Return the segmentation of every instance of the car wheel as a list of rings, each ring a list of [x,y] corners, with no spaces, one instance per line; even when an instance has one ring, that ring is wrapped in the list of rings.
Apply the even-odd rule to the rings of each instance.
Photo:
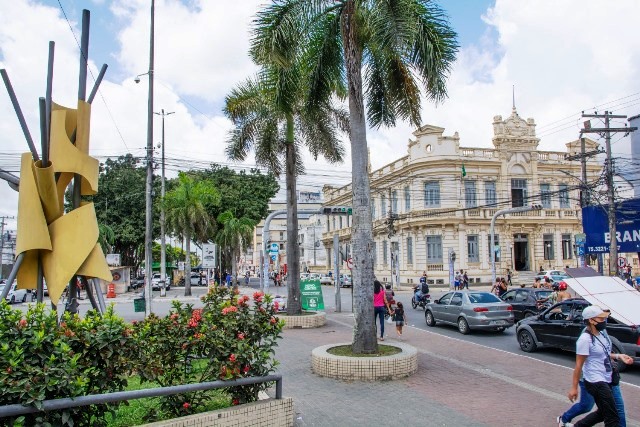
[[[460,333],[464,335],[469,334],[470,331],[468,323],[463,317],[460,317],[458,320],[458,328]]]
[[[425,320],[427,325],[431,327],[435,326],[436,324],[435,318],[430,310],[427,310],[425,313]]]
[[[10,300],[10,304],[14,304],[16,302],[15,297],[15,295],[12,295]]]
[[[23,295],[22,302],[25,303],[27,298],[27,294],[26,293]]]
[[[531,333],[527,330],[523,329],[518,332],[518,342],[522,350],[526,352],[532,352],[537,349],[537,345]]]
[[[417,305],[414,298],[412,298],[411,303],[413,309],[416,309],[417,307]]]
[[[166,291],[169,291],[171,289],[170,285],[168,286],[166,286]]]

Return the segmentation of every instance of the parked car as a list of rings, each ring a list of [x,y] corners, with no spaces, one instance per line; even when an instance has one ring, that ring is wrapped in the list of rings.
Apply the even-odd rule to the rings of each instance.
[[[165,280],[164,282],[161,278],[161,274],[159,273],[154,273],[152,277],[152,290],[160,290],[165,282],[166,281],[166,290],[170,290],[170,284],[169,282]]]
[[[330,276],[326,275],[324,275],[320,277],[320,284],[323,285],[333,285],[333,280]]]
[[[591,304],[582,298],[574,298],[557,303],[539,315],[520,320],[516,327],[516,335],[521,349],[526,352],[533,352],[540,348],[558,348],[569,351],[575,352],[576,341],[585,327],[581,314],[584,308]],[[607,330],[612,342],[612,352],[617,353],[625,353],[635,358],[640,356],[640,326],[629,326],[617,321],[610,316],[607,323]],[[619,364],[621,370],[625,368],[625,364]]]
[[[543,288],[516,288],[508,291],[500,297],[502,300],[510,304],[513,308],[514,318],[516,322],[524,318],[536,315],[541,311],[538,307],[537,301],[541,299],[548,298],[552,292],[552,290]]]
[[[426,306],[425,313],[425,319],[428,326],[432,327],[439,323],[457,326],[460,333],[467,334],[473,329],[502,331],[514,325],[513,307],[501,300],[492,293],[476,291],[459,291],[447,293]]]
[[[548,277],[551,281],[553,283],[558,282],[570,277],[568,274],[563,271],[559,270],[549,270],[544,272],[537,275],[536,277],[539,278],[544,281],[544,279]]]
[[[286,311],[286,297],[284,297],[280,295],[275,295],[275,297],[273,299],[274,304],[276,301],[278,304],[278,312],[282,312]]]
[[[340,287],[352,287],[352,279],[351,275],[341,274],[340,277]]]
[[[191,286],[202,286],[206,285],[206,278],[204,278],[199,274],[201,273],[191,273],[190,282]]]
[[[26,302],[28,297],[28,293],[26,289],[17,289],[17,282],[14,282],[11,287],[5,299],[11,304],[15,303],[19,301],[22,302]],[[0,292],[3,292],[6,286],[5,282],[4,284],[0,284]]]

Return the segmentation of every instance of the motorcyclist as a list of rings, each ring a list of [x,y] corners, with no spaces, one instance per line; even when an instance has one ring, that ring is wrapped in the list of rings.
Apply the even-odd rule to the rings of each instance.
[[[414,297],[416,302],[419,302],[424,296],[425,295],[429,294],[429,287],[427,283],[427,276],[426,271],[424,271],[422,276],[420,277],[418,285],[414,286]]]

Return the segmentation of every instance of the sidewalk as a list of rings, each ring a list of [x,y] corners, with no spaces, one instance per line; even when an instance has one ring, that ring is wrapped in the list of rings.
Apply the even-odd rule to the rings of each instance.
[[[555,426],[555,418],[571,406],[566,394],[570,385],[572,370],[524,356],[517,356],[461,340],[450,338],[408,326],[400,340],[418,348],[419,371],[409,378],[396,381],[371,383],[348,382],[318,377],[311,372],[310,354],[313,348],[325,344],[351,342],[353,319],[350,314],[327,312],[327,326],[309,330],[292,329],[284,330],[275,358],[281,362],[276,372],[283,374],[283,393],[294,398],[295,420],[296,426],[496,426]],[[625,402],[628,426],[640,426],[640,388],[623,383],[622,390]],[[395,328],[388,328],[386,344],[392,344],[396,339]]]

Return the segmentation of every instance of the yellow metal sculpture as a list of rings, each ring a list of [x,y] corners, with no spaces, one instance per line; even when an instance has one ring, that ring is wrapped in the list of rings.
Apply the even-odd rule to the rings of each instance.
[[[98,227],[93,203],[87,203],[78,208],[64,214],[64,191],[76,174],[82,178],[82,195],[94,195],[98,189],[99,162],[89,155],[90,104],[79,100],[77,110],[53,104],[50,137],[50,164],[44,168],[40,161],[34,162],[30,153],[23,153],[21,166],[18,213],[17,254],[25,253],[25,258],[18,272],[18,287],[35,290],[38,265],[40,259],[51,300],[55,305],[73,276],[79,275],[111,281],[112,276],[101,248],[98,244]],[[75,146],[70,140],[75,134]]]
[[[0,73],[23,131],[30,151],[21,156],[20,178],[0,169],[0,178],[8,181],[11,187],[19,191],[17,226],[16,261],[8,279],[9,283],[0,293],[0,298],[5,298],[16,276],[20,288],[37,289],[37,301],[42,302],[45,280],[51,301],[57,305],[61,295],[67,286],[73,291],[66,309],[73,313],[77,312],[77,303],[74,295],[79,276],[83,278],[98,278],[108,281],[113,280],[101,247],[97,244],[99,235],[96,215],[93,203],[81,202],[81,196],[95,195],[98,190],[99,162],[89,155],[91,105],[107,68],[105,63],[101,69],[90,95],[86,97],[90,13],[83,9],[80,51],[80,67],[77,109],[69,108],[53,103],[51,98],[53,78],[54,41],[49,42],[49,64],[47,76],[47,96],[40,99],[41,157],[37,150],[5,68]],[[98,295],[88,286],[87,293],[94,309],[104,310],[104,304],[97,283],[92,282]],[[71,210],[65,211],[65,192],[73,181],[73,201]]]

